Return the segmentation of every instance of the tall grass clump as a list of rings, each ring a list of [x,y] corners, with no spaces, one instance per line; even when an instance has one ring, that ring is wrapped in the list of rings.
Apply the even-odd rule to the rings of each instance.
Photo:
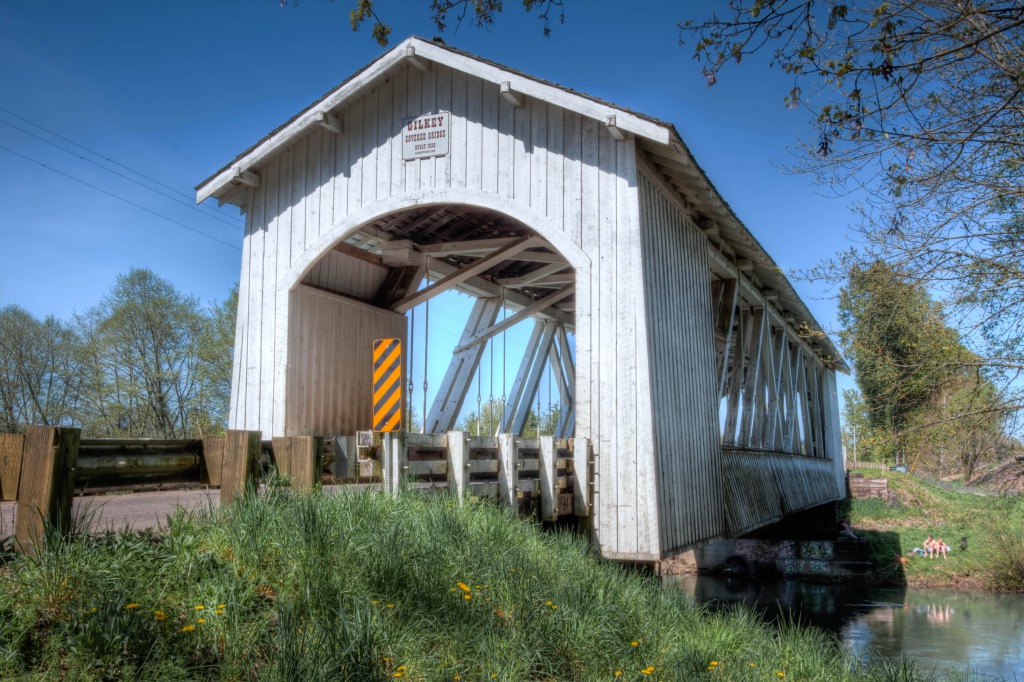
[[[16,558],[0,568],[0,677],[82,680],[175,679],[380,681],[401,678],[416,680],[780,680],[862,681],[886,678],[882,669],[857,662],[827,635],[789,623],[772,629],[747,610],[703,611],[679,591],[661,588],[654,578],[602,561],[587,541],[567,531],[545,532],[494,504],[409,493],[394,497],[371,493],[297,494],[271,485],[261,495],[249,494],[228,508],[175,516],[162,533],[124,533],[53,541],[37,558]]]

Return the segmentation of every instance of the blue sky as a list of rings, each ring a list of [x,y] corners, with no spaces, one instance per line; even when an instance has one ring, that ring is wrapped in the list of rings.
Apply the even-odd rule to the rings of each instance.
[[[0,3],[0,160],[0,306],[17,303],[39,317],[52,314],[65,320],[99,302],[118,274],[143,265],[206,302],[221,300],[239,276],[242,223],[236,208],[193,207],[193,187],[261,137],[383,52],[367,29],[354,34],[347,23],[351,0],[303,0],[297,7],[270,0],[65,1]],[[784,173],[799,135],[806,132],[807,113],[782,106],[792,82],[755,59],[725,72],[716,87],[706,88],[689,46],[679,46],[676,22],[701,18],[714,4],[642,1],[621,3],[568,0],[565,24],[553,23],[552,38],[543,38],[541,22],[512,3],[490,31],[464,26],[441,34],[449,44],[511,67],[673,123],[720,192],[784,270],[806,268],[846,246],[852,215],[844,199],[825,198],[808,177]],[[392,26],[394,43],[409,35],[438,36],[429,16],[427,0],[378,0],[378,11]],[[822,325],[835,328],[835,304],[824,285],[795,281],[795,286]],[[84,156],[150,186],[133,170],[159,182],[160,196],[77,157]],[[450,317],[443,326],[449,330],[462,307],[455,305],[433,315]],[[70,155],[43,140],[74,151]]]

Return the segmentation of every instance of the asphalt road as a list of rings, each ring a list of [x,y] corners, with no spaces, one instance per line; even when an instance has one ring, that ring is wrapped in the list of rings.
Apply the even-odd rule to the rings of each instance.
[[[73,502],[73,510],[77,517],[88,518],[92,531],[121,530],[127,529],[134,530],[166,526],[168,517],[173,515],[178,507],[188,510],[220,506],[219,490],[182,490],[133,493],[129,494],[76,497]],[[14,534],[14,502],[2,502],[0,506],[0,539]]]

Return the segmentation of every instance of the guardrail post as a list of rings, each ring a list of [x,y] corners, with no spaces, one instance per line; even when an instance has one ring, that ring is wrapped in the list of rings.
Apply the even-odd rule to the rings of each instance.
[[[555,440],[554,436],[539,436],[539,463],[540,467],[539,478],[541,505],[541,521],[555,521],[557,517],[556,495],[557,467]]]
[[[226,436],[213,436],[202,438],[203,455],[202,458],[202,469],[205,473],[206,481],[211,487],[220,487],[226,440]]]
[[[221,471],[220,490],[220,500],[222,506],[230,504],[245,493],[247,483],[251,482],[255,483],[256,469],[259,461],[261,445],[261,431],[246,431],[228,430],[226,434]]]
[[[50,523],[62,536],[71,529],[71,506],[74,489],[80,434],[80,429],[30,426],[25,435],[15,517],[15,548],[21,553],[32,554],[44,547],[45,540],[44,531],[45,524]]]
[[[0,501],[13,501],[17,500],[23,458],[24,438],[23,434],[7,433],[0,433]]]
[[[314,436],[293,436],[272,438],[274,460],[279,473],[289,477],[293,489],[309,491],[319,488],[322,481],[323,464],[322,460],[323,438]]]
[[[514,510],[518,510],[518,456],[517,435],[509,433],[500,433],[498,437],[498,444],[500,467],[498,481],[498,489],[499,499]]]
[[[452,495],[458,498],[460,504],[462,503],[466,489],[466,481],[468,470],[467,466],[468,460],[468,433],[454,431],[447,434],[448,442],[448,480],[449,490]]]

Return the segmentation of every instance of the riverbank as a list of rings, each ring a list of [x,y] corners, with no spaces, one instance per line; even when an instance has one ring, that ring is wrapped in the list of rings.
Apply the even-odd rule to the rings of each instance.
[[[976,494],[945,489],[911,475],[898,472],[863,471],[867,476],[887,478],[892,497],[891,504],[877,499],[849,500],[849,514],[855,530],[867,536],[876,582],[904,583],[915,588],[937,587],[1005,592],[1024,592],[1024,547],[1020,541],[1024,534],[1024,497],[993,494]],[[913,554],[912,549],[922,546],[927,535],[942,539],[952,548],[945,558],[928,558]]]
[[[490,504],[460,504],[452,498],[355,494],[298,496],[273,488],[262,498],[249,497],[230,508],[177,515],[163,533],[111,534],[57,542],[35,559],[8,557],[0,567],[0,678],[85,680],[157,679],[375,680],[689,680],[711,674],[726,680],[813,679],[857,682],[880,679],[935,679],[917,674],[910,663],[863,664],[817,630],[766,626],[747,610],[709,613],[675,590],[661,589],[655,579],[601,560],[584,540],[568,532],[543,533],[534,525]]]

